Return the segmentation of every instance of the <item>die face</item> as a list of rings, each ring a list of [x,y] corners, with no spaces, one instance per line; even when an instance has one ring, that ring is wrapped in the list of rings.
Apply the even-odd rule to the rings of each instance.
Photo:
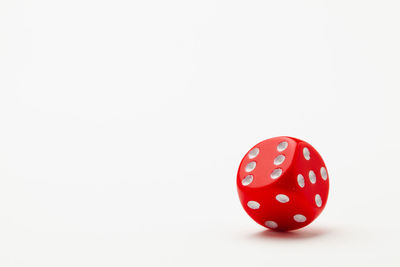
[[[284,231],[297,229],[305,226],[313,221],[321,212],[325,206],[327,200],[329,188],[329,181],[324,162],[318,152],[309,144],[296,138],[286,137],[276,137],[260,142],[247,153],[240,164],[237,177],[237,186],[240,200],[245,210],[257,223],[271,229]],[[278,173],[274,172],[277,168],[282,169]],[[249,165],[252,161],[256,163]]]
[[[239,167],[238,174],[238,187],[240,187],[244,190],[259,188],[267,186],[277,181],[279,177],[282,177],[291,165],[293,159],[295,155],[296,141],[290,138],[284,137],[278,137],[276,138],[272,138],[259,143],[249,150],[243,159]]]
[[[304,178],[304,186],[299,185],[299,181],[295,178],[295,184],[297,181],[298,191],[302,192],[306,207],[308,208],[306,212],[309,213],[310,218],[310,222],[316,218],[317,218],[324,208],[327,202],[329,190],[329,179],[326,166],[322,158],[316,149],[306,142],[302,141],[298,141],[297,150],[293,162],[292,171],[292,175],[296,177],[300,175]]]

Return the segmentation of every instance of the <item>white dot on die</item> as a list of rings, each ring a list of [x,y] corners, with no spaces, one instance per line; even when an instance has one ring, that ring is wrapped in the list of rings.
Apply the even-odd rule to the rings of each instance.
[[[250,162],[246,165],[245,170],[246,172],[250,172],[254,170],[256,166],[256,162],[252,161],[253,162]]]
[[[323,179],[324,180],[326,180],[328,177],[326,169],[323,167],[322,166],[320,170],[321,176]]]
[[[253,180],[253,175],[247,175],[242,181],[242,185],[246,186],[250,184]]]
[[[278,168],[276,169],[274,169],[271,174],[270,176],[272,179],[276,179],[281,176],[282,172],[282,169]]]
[[[297,179],[297,181],[300,187],[304,188],[305,184],[304,178],[302,174],[298,174]]]
[[[266,221],[265,223],[265,227],[266,226],[269,228],[274,229],[278,227],[278,224],[276,222],[272,221]]]
[[[311,170],[309,172],[309,179],[312,184],[315,184],[316,182],[316,177],[315,173]]]
[[[293,217],[295,221],[301,223],[306,221],[306,217],[305,216],[300,214],[295,214],[297,215],[293,215],[295,216]]]
[[[304,157],[306,160],[310,160],[310,152],[308,148],[306,147],[303,148],[303,153]]]
[[[259,151],[259,148],[254,148],[248,153],[248,157],[251,159],[256,158],[259,153],[260,149]]]
[[[315,197],[315,202],[317,206],[317,207],[321,207],[322,205],[322,200],[319,194],[316,194]]]
[[[285,150],[288,146],[288,142],[284,141],[280,143],[279,143],[277,147],[277,151],[281,152]]]
[[[274,160],[274,165],[279,165],[283,163],[285,159],[285,156],[283,155],[278,155]]]
[[[282,194],[278,194],[277,196],[276,194],[276,200],[282,203],[286,203],[289,202],[289,197],[286,195]]]
[[[254,201],[249,201],[247,204],[247,206],[251,209],[258,209],[260,208],[260,204],[258,202]]]

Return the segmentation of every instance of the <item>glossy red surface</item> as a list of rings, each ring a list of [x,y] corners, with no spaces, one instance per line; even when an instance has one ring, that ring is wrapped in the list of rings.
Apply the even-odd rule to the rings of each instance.
[[[291,137],[276,137],[260,142],[247,152],[240,164],[237,175],[237,186],[239,197],[243,207],[250,217],[262,226],[281,231],[293,230],[306,226],[319,216],[326,204],[329,190],[329,179],[328,174],[322,176],[321,172],[321,168],[326,168],[324,161],[317,151],[307,142]],[[281,164],[275,165],[273,159],[282,154],[285,158]],[[282,173],[275,179],[271,178],[271,173],[276,169],[281,169]],[[287,147],[282,151],[278,151],[278,145],[283,142],[287,142]],[[303,152],[304,148],[308,149],[310,156],[308,160]],[[304,177],[304,184],[298,181],[299,173]],[[255,155],[253,148],[259,148],[259,153],[253,158],[249,158]],[[312,174],[310,180],[310,171],[315,172],[315,181]],[[244,180],[248,175],[252,175],[252,179],[250,178]],[[255,168],[251,170],[254,164],[250,162],[255,162]],[[250,163],[247,172],[245,167]],[[253,154],[248,153],[253,150]],[[280,163],[278,159],[276,163]]]

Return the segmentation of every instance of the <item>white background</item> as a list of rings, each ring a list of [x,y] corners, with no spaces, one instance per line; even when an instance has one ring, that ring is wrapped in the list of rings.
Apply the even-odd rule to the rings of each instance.
[[[81,0],[59,1],[24,1],[2,0],[0,4],[0,266],[67,267],[117,266],[400,266],[399,231],[400,71],[400,5],[398,1],[307,0],[279,1],[225,1],[219,0],[187,1],[98,1]],[[279,135],[290,135],[310,142],[323,156],[330,173],[331,189],[328,203],[320,218],[304,229],[288,233],[276,233],[263,229],[246,215],[239,202],[236,190],[236,171],[242,157],[256,142]]]

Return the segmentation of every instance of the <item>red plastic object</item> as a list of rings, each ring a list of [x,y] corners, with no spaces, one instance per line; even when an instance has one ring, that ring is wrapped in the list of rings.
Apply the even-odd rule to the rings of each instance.
[[[324,161],[317,151],[307,142],[291,137],[275,137],[261,142],[256,145],[245,155],[240,164],[237,175],[237,186],[239,197],[243,207],[250,217],[262,226],[275,230],[284,231],[299,229],[309,224],[318,217],[326,205],[329,188],[329,178]]]

